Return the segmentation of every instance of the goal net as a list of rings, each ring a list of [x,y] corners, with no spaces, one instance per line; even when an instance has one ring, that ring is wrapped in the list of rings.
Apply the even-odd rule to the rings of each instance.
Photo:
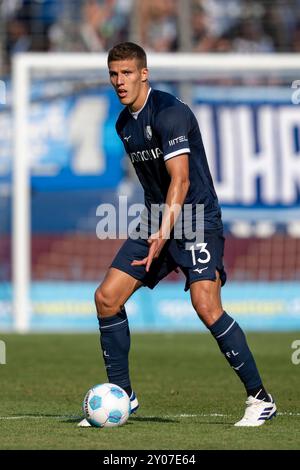
[[[0,320],[2,327],[22,332],[33,330],[89,330],[97,327],[93,302],[94,290],[101,281],[114,255],[127,235],[127,226],[136,215],[131,205],[143,202],[143,195],[114,128],[121,107],[108,82],[106,55],[80,54],[24,54],[14,58],[11,109],[9,104],[0,111],[1,152],[0,157]],[[223,291],[224,305],[236,316],[241,316],[246,329],[300,327],[300,298],[297,285],[300,277],[300,123],[300,98],[299,55],[243,55],[149,54],[151,86],[173,93],[191,106],[198,119],[210,167],[222,209],[226,240],[225,260],[228,282]],[[178,284],[183,282],[181,275],[173,273],[151,293],[145,289],[138,291],[128,304],[128,313],[134,318],[133,327],[144,330],[199,328],[188,298]],[[120,216],[122,211],[127,213],[126,224]]]

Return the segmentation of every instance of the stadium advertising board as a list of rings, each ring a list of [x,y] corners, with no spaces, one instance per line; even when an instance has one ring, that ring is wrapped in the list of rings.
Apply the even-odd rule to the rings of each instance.
[[[300,106],[293,103],[290,90],[275,87],[246,89],[242,92],[238,89],[219,89],[218,93],[208,87],[197,87],[193,108],[199,122],[218,196],[223,207],[240,207],[289,208],[298,206],[300,201]],[[124,153],[122,145],[115,133],[115,122],[120,110],[120,106],[113,91],[104,88],[100,91],[82,92],[74,95],[33,101],[30,119],[30,152],[33,186],[41,190],[76,188],[114,188],[123,176],[122,160]],[[11,170],[12,148],[12,136],[11,113],[2,109],[0,116],[0,178],[7,176]]]
[[[232,314],[245,330],[252,331],[287,331],[300,329],[300,298],[298,282],[281,283],[259,283],[251,282],[243,283],[242,289],[240,283],[232,282],[223,288],[222,294],[224,309]],[[94,292],[97,286],[97,282],[93,283],[63,282],[58,283],[44,282],[35,282],[32,288],[32,310],[30,320],[30,329],[34,331],[42,331],[46,330],[57,331],[63,330],[86,331],[94,331],[97,327],[96,311],[93,301]],[[127,303],[126,308],[131,324],[131,328],[136,331],[208,331],[199,320],[191,304],[189,294],[175,284],[166,282],[159,285],[153,290],[144,288],[136,292]],[[12,321],[9,303],[0,305],[0,322],[2,330],[9,330],[12,326]]]

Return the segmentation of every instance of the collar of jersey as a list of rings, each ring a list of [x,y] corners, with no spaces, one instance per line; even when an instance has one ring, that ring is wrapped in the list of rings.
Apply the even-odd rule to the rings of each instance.
[[[139,110],[135,112],[131,112],[129,108],[128,109],[133,118],[136,119],[138,118],[138,116],[144,108],[148,100],[150,93],[152,89],[151,86],[148,91],[148,93],[145,101],[143,105]]]

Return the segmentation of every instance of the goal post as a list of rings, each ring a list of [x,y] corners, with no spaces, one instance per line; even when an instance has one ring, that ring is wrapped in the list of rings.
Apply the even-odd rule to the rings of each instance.
[[[14,144],[13,167],[13,221],[12,236],[13,300],[14,330],[23,333],[28,332],[31,308],[30,283],[31,275],[31,254],[30,241],[31,237],[30,190],[30,176],[29,165],[30,149],[29,134],[30,80],[31,71],[48,71],[51,75],[52,71],[78,71],[97,70],[103,82],[108,81],[106,54],[94,54],[74,53],[70,54],[54,53],[28,53],[15,55],[13,59],[12,75],[13,81],[12,93],[13,97],[13,134]],[[267,74],[272,72],[281,75],[299,72],[300,54],[261,54],[257,55],[223,54],[162,54],[148,53],[148,64],[150,72],[150,80],[174,80],[181,83],[197,80],[204,76],[214,77],[230,75],[248,74]],[[295,76],[294,79],[300,79],[300,76]]]

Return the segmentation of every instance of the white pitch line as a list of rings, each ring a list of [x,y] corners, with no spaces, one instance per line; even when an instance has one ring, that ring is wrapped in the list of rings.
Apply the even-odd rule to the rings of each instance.
[[[78,420],[82,419],[82,416],[39,416],[25,415],[21,415],[19,416],[0,416],[0,420],[7,420],[26,419],[78,419]]]
[[[163,418],[187,418],[206,417],[229,417],[234,415],[229,414],[211,413],[209,414],[201,413],[199,414],[187,414],[169,415],[165,415],[160,417]],[[300,416],[300,413],[296,412],[297,413],[287,412],[279,412],[278,411],[277,416]],[[146,416],[148,417],[143,416],[143,418],[152,418],[152,419],[156,417],[157,419],[157,416]]]
[[[198,413],[200,414],[186,414],[170,415],[162,416],[165,418],[184,418],[203,417],[217,417],[215,416],[222,417],[226,417],[231,415],[216,413],[212,413],[208,414],[202,413]]]
[[[229,414],[213,413],[206,414],[204,413],[200,413],[196,414],[176,414],[172,415],[152,416],[140,416],[144,419],[151,419],[160,418],[164,419],[181,418],[187,418],[210,417],[227,417],[234,416]],[[23,415],[18,416],[0,416],[0,420],[7,420],[30,419],[52,419],[56,420],[67,419],[82,420],[83,416],[66,415],[58,416],[41,416]],[[276,416],[287,416],[298,417],[300,416],[300,412],[292,413],[294,412],[278,412]]]
[[[142,416],[143,419],[151,419],[158,418],[158,417],[163,419],[180,418],[184,418],[207,417],[226,417],[231,415],[229,415],[216,413],[212,413],[210,414],[178,414],[170,415],[154,416],[156,415],[150,416]],[[77,420],[84,418],[81,416],[39,416],[25,415],[21,415],[19,416],[0,416],[0,420],[4,420],[27,419],[79,419]]]

